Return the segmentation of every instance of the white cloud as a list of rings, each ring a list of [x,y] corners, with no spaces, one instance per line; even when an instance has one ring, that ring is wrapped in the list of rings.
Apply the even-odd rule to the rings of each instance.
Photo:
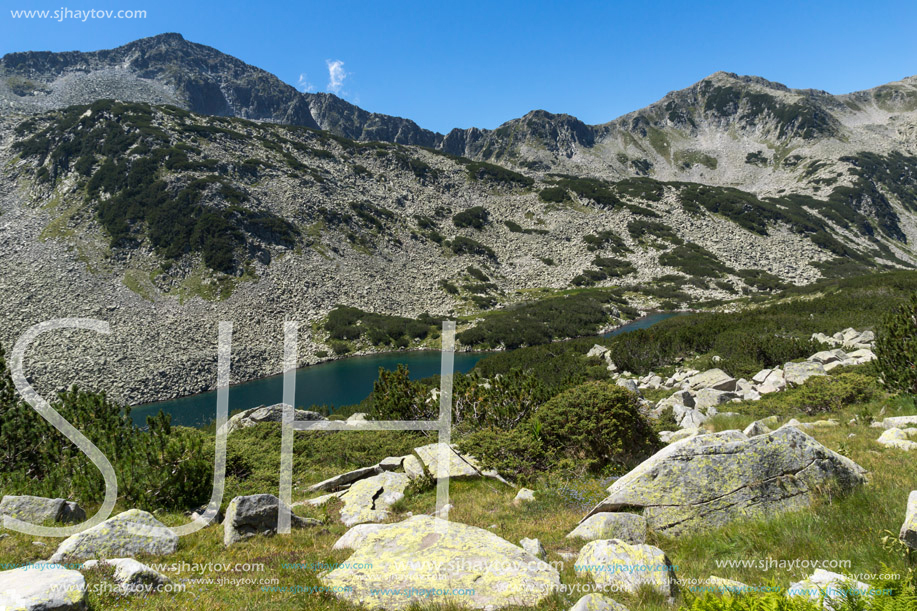
[[[344,62],[340,60],[326,60],[329,73],[328,90],[336,94],[340,95],[342,92],[344,81],[349,74],[344,69]]]
[[[314,85],[309,82],[305,73],[299,74],[299,79],[297,83],[297,87],[300,91],[305,92],[313,92],[315,89]]]

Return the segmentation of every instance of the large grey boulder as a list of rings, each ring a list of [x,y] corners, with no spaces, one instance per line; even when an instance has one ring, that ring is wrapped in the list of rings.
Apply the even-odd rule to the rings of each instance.
[[[249,409],[239,413],[230,418],[226,424],[226,430],[228,434],[241,429],[251,427],[264,422],[282,422],[284,404],[276,404],[269,406],[261,406]],[[305,421],[326,420],[325,416],[316,412],[294,409],[295,421]]]
[[[784,374],[787,385],[800,385],[810,378],[816,376],[826,376],[827,374],[822,364],[809,361],[798,362],[798,363],[791,362],[784,364]]]
[[[252,495],[235,497],[229,504],[224,521],[224,545],[229,546],[249,537],[261,534],[266,535],[275,534],[277,529],[279,510],[281,503],[276,496],[268,494]],[[303,518],[291,513],[291,527],[296,528],[321,525],[319,521],[313,519]]]
[[[131,557],[141,554],[160,556],[175,553],[178,545],[178,535],[159,521],[150,513],[136,509],[131,509],[115,516],[91,528],[65,539],[50,560],[59,563],[82,559]]]
[[[808,507],[818,493],[828,487],[843,492],[865,483],[865,470],[851,460],[828,449],[795,427],[785,426],[771,433],[749,438],[736,430],[692,437],[667,446],[608,487],[609,496],[590,511],[587,517],[600,513],[640,508],[650,528],[671,535],[715,528],[738,519],[764,519],[776,513]]]
[[[639,394],[639,389],[637,384],[635,380],[627,378],[620,378],[616,381],[616,385],[622,387],[631,392]]]
[[[4,496],[0,502],[0,528],[4,517],[9,517],[36,524],[42,524],[49,521],[59,523],[82,523],[86,518],[85,512],[77,503],[58,498],[54,499],[24,495],[22,496]]]
[[[674,570],[664,552],[653,546],[644,544],[632,545],[616,539],[591,541],[581,549],[574,568],[578,574],[588,574],[596,584],[612,588],[616,591],[635,593],[642,587],[647,587],[667,597],[674,596],[677,591],[677,584]]]
[[[821,351],[809,357],[809,361],[821,363],[822,365],[826,365],[830,363],[843,361],[843,360],[847,359],[847,355],[843,350],[837,349],[832,349],[834,350]]]
[[[347,526],[370,522],[380,522],[389,516],[388,508],[404,496],[404,492],[410,482],[410,478],[404,473],[384,472],[355,483],[344,493],[339,497],[344,504],[340,511],[340,517],[343,524]]]
[[[407,609],[413,604],[456,603],[456,596],[429,595],[432,589],[466,589],[469,593],[460,597],[460,604],[475,609],[495,609],[512,605],[534,607],[561,585],[557,569],[487,530],[428,516],[415,516],[403,522],[384,525],[356,539],[356,550],[341,567],[321,576],[322,584],[333,589],[337,597],[375,609]]]
[[[690,389],[699,390],[704,388],[722,391],[736,391],[737,381],[720,369],[714,368],[698,374],[689,379]]]
[[[627,607],[601,594],[591,593],[580,598],[569,611],[628,611]]]
[[[81,611],[86,609],[86,585],[84,577],[77,571],[46,563],[37,564],[0,572],[0,609],[12,611]]]
[[[793,598],[797,597],[807,599],[817,603],[822,600],[822,608],[831,611],[842,608],[845,600],[848,596],[859,597],[865,597],[874,595],[875,591],[872,587],[865,583],[857,581],[843,575],[817,568],[812,575],[801,581],[791,584],[786,593],[787,597]]]
[[[473,458],[460,455],[454,448],[445,444],[435,443],[413,449],[415,453],[428,472],[436,479],[447,477],[452,478],[470,478],[481,477],[482,475]],[[441,458],[443,450],[448,457],[448,462],[441,464]]]
[[[900,539],[911,548],[917,550],[917,489],[909,494],[905,519],[900,532]]]
[[[631,544],[640,544],[645,542],[647,531],[647,522],[642,516],[630,513],[623,513],[603,512],[595,514],[578,524],[576,528],[567,535],[567,539],[578,538],[588,541],[603,539],[618,539]]]
[[[783,370],[779,369],[763,370],[752,379],[759,383],[755,388],[757,392],[763,395],[784,390],[786,387],[786,378]],[[759,378],[762,381],[758,382]]]
[[[736,393],[731,391],[722,391],[709,388],[705,388],[698,391],[695,396],[695,406],[698,410],[705,411],[712,407],[716,407],[742,397]]]

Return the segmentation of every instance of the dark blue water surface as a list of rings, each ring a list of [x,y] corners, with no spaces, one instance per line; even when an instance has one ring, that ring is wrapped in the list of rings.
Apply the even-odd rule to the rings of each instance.
[[[357,404],[369,395],[378,376],[379,367],[394,371],[400,363],[408,367],[412,379],[421,379],[440,373],[441,353],[437,351],[414,351],[387,353],[341,359],[299,369],[296,375],[296,407],[308,408],[314,405],[324,405],[335,407]],[[131,416],[137,425],[145,426],[147,417],[162,411],[172,415],[172,424],[187,426],[201,426],[215,419],[217,394],[213,391],[132,408]],[[283,375],[277,375],[232,386],[229,391],[229,412],[263,405],[270,405],[282,402]],[[630,331],[647,328],[677,314],[671,313],[656,313],[632,322],[603,335],[607,337]],[[469,372],[479,360],[487,356],[487,352],[456,352],[454,372]]]

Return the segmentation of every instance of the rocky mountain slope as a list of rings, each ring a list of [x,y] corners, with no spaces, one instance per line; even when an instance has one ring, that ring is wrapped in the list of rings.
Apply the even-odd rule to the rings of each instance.
[[[334,343],[322,321],[339,304],[388,315],[464,316],[465,328],[487,312],[574,288],[619,286],[632,306],[675,308],[870,269],[913,266],[917,193],[914,120],[917,97],[913,79],[849,97],[796,91],[759,79],[720,74],[604,126],[587,126],[572,117],[536,112],[493,131],[469,130],[443,136],[422,130],[410,121],[368,113],[333,96],[301,94],[272,75],[171,33],[95,53],[16,53],[0,58],[0,284],[4,297],[0,341],[7,351],[25,328],[51,318],[81,316],[108,319],[114,331],[108,338],[81,332],[43,338],[32,352],[30,374],[45,391],[78,382],[134,404],[213,388],[217,321],[235,320],[234,382],[279,371],[283,319],[303,321],[301,365],[326,358]]]

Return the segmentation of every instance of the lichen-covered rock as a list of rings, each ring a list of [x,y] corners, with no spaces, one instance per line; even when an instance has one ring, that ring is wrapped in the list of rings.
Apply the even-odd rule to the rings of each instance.
[[[235,415],[228,420],[226,424],[227,435],[237,430],[251,427],[264,422],[282,422],[283,414],[284,404],[277,404],[269,406],[261,406],[243,411]],[[326,420],[325,416],[315,412],[297,409],[294,409],[294,421],[303,421]]]
[[[77,571],[46,563],[37,564],[0,572],[0,609],[12,611],[81,611],[86,609],[86,585],[84,577]]]
[[[639,394],[639,389],[637,383],[633,379],[625,378],[621,378],[616,381],[616,385],[622,387],[631,392]]]
[[[578,524],[576,528],[568,534],[565,538],[578,538],[588,541],[603,539],[618,539],[633,544],[645,543],[647,531],[647,522],[642,516],[630,513],[623,513],[603,512],[595,514]]]
[[[495,609],[509,605],[534,606],[560,586],[559,574],[555,568],[486,530],[428,516],[415,516],[403,522],[387,525],[364,536],[343,568],[336,569],[320,577],[323,584],[334,589],[336,596],[371,609],[405,609],[416,603],[455,603],[475,609]],[[434,589],[468,589],[469,595],[447,596],[437,594]]]
[[[145,554],[159,556],[174,553],[178,545],[178,536],[149,513],[138,509],[131,509],[115,516],[91,528],[65,539],[51,558],[51,562],[65,562],[78,559],[131,557],[140,554]]]
[[[846,359],[848,355],[842,350],[836,349],[818,352],[809,357],[809,361],[821,363],[822,365],[826,365],[829,363],[842,361]]]
[[[430,474],[437,479],[445,477],[454,478],[468,478],[481,477],[481,473],[470,457],[462,456],[451,447],[445,444],[435,443],[413,449],[415,453]],[[449,459],[447,464],[441,465],[440,458],[443,447]]]
[[[882,433],[877,440],[878,444],[907,451],[917,448],[917,428],[906,428],[908,429],[890,428]]]
[[[899,537],[906,544],[911,548],[917,550],[917,491],[912,491],[908,498],[905,521],[902,526]]]
[[[847,491],[865,482],[865,470],[851,460],[828,449],[798,429],[786,425],[774,432],[749,439],[737,430],[689,438],[667,446],[608,487],[609,495],[586,516],[641,507],[650,528],[670,535],[714,528],[739,519],[761,519],[779,512],[807,507],[822,488],[833,488],[838,491]]]
[[[806,579],[791,584],[786,593],[787,597],[800,597],[816,602],[823,599],[823,609],[833,610],[842,608],[843,602],[848,596],[859,597],[865,597],[874,595],[875,591],[870,585],[852,579],[843,575],[817,568],[812,575]]]
[[[650,545],[643,544],[633,545],[617,539],[598,540],[587,543],[580,552],[574,568],[578,574],[588,574],[595,583],[616,588],[616,590],[634,593],[643,586],[648,586],[653,590],[665,596],[674,596],[677,590],[674,569],[662,550]]]
[[[687,428],[684,428],[674,432],[664,431],[659,434],[660,440],[666,443],[674,443],[683,439],[701,434],[702,429],[698,427],[691,427]]]
[[[404,496],[404,492],[410,482],[410,478],[405,473],[385,472],[357,482],[339,497],[344,504],[339,514],[344,525],[349,526],[369,522],[380,522],[389,516],[388,508]]]
[[[5,516],[40,525],[49,521],[59,523],[80,523],[86,519],[86,513],[77,503],[58,498],[54,499],[25,495],[21,496],[4,496],[0,502],[0,527]]]
[[[750,423],[742,433],[748,437],[752,437],[765,434],[772,432],[770,428],[765,424],[761,420]]]
[[[723,391],[735,391],[737,383],[737,381],[720,369],[714,368],[698,374],[690,378],[689,382],[691,388],[695,390],[708,389]]]
[[[791,362],[784,364],[784,376],[787,385],[799,385],[803,383],[808,379],[815,376],[823,376],[827,375],[823,365],[819,363],[808,361],[799,362],[797,363]]]
[[[416,479],[423,478],[426,474],[423,465],[415,455],[407,455],[404,459],[402,466],[404,472],[412,481]]]
[[[533,502],[535,499],[534,491],[530,489],[526,488],[521,488],[516,495],[513,500],[513,505],[520,505],[524,503]]]
[[[368,535],[379,531],[390,526],[387,524],[366,523],[357,525],[351,528],[333,545],[332,549],[337,550],[346,549],[355,550],[361,545]]]
[[[740,397],[740,395],[731,391],[723,391],[709,388],[705,388],[698,391],[695,396],[695,403],[696,409],[703,411],[707,410],[711,407],[715,407],[731,401]]]
[[[281,503],[276,496],[268,494],[252,495],[235,497],[229,504],[223,524],[224,528],[224,545],[228,546],[236,543],[246,538],[260,534],[265,535],[275,534],[277,529],[279,510]],[[307,518],[303,518],[291,513],[291,527],[298,528],[320,525],[319,521]]]
[[[569,611],[628,611],[627,607],[601,594],[592,593],[586,595],[579,599]]]
[[[750,590],[749,586],[741,582],[715,576],[710,576],[703,585],[696,588],[692,588],[695,594],[701,595],[708,592],[718,595],[729,594],[735,595],[747,594]]]

